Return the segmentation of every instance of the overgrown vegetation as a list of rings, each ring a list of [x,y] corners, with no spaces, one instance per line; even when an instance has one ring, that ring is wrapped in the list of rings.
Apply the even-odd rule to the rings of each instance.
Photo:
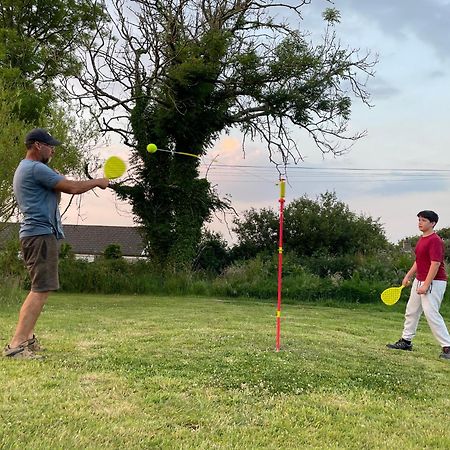
[[[277,257],[260,255],[252,259],[235,262],[219,274],[202,270],[161,274],[149,261],[128,262],[122,258],[100,258],[92,262],[70,258],[62,258],[60,264],[61,291],[67,292],[117,294],[180,295],[196,295],[230,297],[250,297],[262,299],[276,299],[277,285]],[[284,259],[283,280],[283,297],[285,301],[320,301],[334,299],[346,302],[378,302],[380,291],[389,285],[398,284],[411,263],[411,257],[398,250],[379,256],[369,256],[321,257],[299,258],[294,254],[286,254]],[[8,256],[4,252],[0,254],[1,266],[10,268],[6,279],[8,283],[21,288],[29,288],[29,282],[21,263],[15,255],[16,260],[11,264]]]
[[[18,240],[14,239],[6,243],[6,244],[0,252],[0,304],[14,304],[22,300],[23,302],[23,290],[28,287],[27,275],[22,261],[19,257],[19,244]]]
[[[304,196],[287,204],[284,214],[284,249],[303,257],[324,256],[339,257],[358,254],[372,255],[388,249],[389,245],[384,230],[378,220],[352,212],[348,205],[338,199],[334,192],[326,192],[313,199]],[[278,246],[278,235],[279,225],[278,212],[271,208],[265,208],[258,210],[252,208],[244,213],[242,218],[237,218],[234,222],[234,230],[239,240],[232,250],[233,258],[248,259],[262,253],[273,254]]]
[[[346,204],[337,200],[336,194],[327,192],[314,200],[303,197],[290,203],[286,208],[285,222],[286,236],[283,270],[283,299],[288,302],[337,300],[343,302],[363,303],[378,302],[380,292],[390,285],[399,285],[414,259],[412,249],[418,237],[406,238],[397,245],[389,244],[378,220],[351,212]],[[197,249],[197,255],[191,268],[172,272],[162,271],[150,258],[132,262],[125,260],[118,244],[111,244],[105,248],[102,255],[93,262],[75,259],[71,246],[65,243],[60,248],[60,279],[62,292],[118,294],[199,295],[244,298],[275,299],[277,292],[277,244],[278,220],[276,212],[270,209],[249,210],[234,225],[239,240],[232,249],[219,234],[206,231]],[[0,267],[8,285],[27,288],[29,282],[18,256],[18,244],[13,242],[0,253]],[[448,237],[448,229],[442,229],[441,236]]]
[[[277,287],[277,257],[258,256],[249,260],[236,262],[228,267],[219,275],[202,271],[188,271],[162,274],[146,261],[128,262],[122,259],[99,259],[93,262],[78,260],[63,260],[60,264],[61,289],[65,292],[120,294],[201,295],[231,297],[249,297],[263,299],[272,299],[276,297]],[[379,302],[379,293],[389,285],[398,284],[411,264],[411,258],[399,251],[379,257],[369,257],[360,255],[335,258],[299,258],[293,254],[285,255],[283,282],[283,299],[293,302],[300,301],[317,301],[333,299],[349,302]]]

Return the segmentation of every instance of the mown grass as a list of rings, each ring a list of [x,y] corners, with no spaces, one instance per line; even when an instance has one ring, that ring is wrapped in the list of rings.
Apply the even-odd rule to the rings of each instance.
[[[384,343],[397,339],[401,331],[404,303],[389,309],[378,305],[354,305],[348,308],[307,304],[283,307],[282,352],[274,352],[275,308],[273,304],[250,301],[193,298],[75,295],[57,294],[51,298],[40,320],[38,331],[47,350],[45,361],[14,361],[1,359],[2,399],[0,410],[0,449],[95,449],[100,448],[161,449],[302,449],[306,448],[385,449],[450,448],[449,408],[450,362],[438,360],[439,349],[425,322],[421,324],[414,352],[387,351]],[[19,305],[2,305],[0,309],[0,327],[2,338],[6,341],[15,324]]]

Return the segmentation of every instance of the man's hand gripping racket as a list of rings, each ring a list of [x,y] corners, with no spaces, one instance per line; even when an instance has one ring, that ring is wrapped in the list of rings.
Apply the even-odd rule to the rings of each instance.
[[[126,163],[120,158],[116,156],[110,156],[106,161],[103,168],[104,172],[104,176],[110,180],[114,180],[121,177],[125,173],[126,169]],[[85,168],[85,173],[88,178],[93,179],[89,172],[88,168],[86,163]]]

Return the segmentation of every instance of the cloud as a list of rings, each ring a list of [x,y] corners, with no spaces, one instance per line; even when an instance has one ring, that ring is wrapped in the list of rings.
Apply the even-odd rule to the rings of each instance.
[[[373,101],[389,99],[401,93],[401,90],[393,86],[383,79],[382,77],[376,76],[374,79],[369,81],[369,85]]]
[[[447,77],[447,73],[445,71],[441,70],[436,70],[432,71],[427,74],[429,78],[434,80],[446,78]]]
[[[371,195],[366,195],[362,194],[358,197],[347,198],[346,196],[339,198],[349,204],[351,210],[365,214],[375,218],[379,217],[387,234],[388,239],[395,242],[405,237],[420,234],[417,228],[417,219],[416,215],[418,211],[427,209],[436,211],[440,217],[438,228],[448,227],[450,224],[450,206],[447,192],[436,193],[430,196],[428,192],[423,192],[404,196],[400,198],[395,196],[383,197],[378,199]]]
[[[371,187],[366,184],[365,183],[363,191],[367,194],[378,196],[386,196],[395,197],[420,193],[440,193],[448,191],[448,179],[436,179],[428,178],[410,177],[410,179],[406,178],[400,178],[378,183],[376,183]]]
[[[324,0],[313,2],[304,8],[304,15],[306,22],[314,27],[320,27],[321,11],[332,6],[341,11],[341,23],[337,28],[340,35],[345,34],[349,36],[357,34],[362,35],[367,33],[367,27],[370,26],[373,33],[373,26],[377,26],[384,36],[390,36],[401,43],[412,35],[433,48],[442,60],[447,60],[450,56],[447,45],[450,41],[450,2],[445,0],[381,0],[373,1],[351,0],[335,0],[333,5]]]
[[[336,7],[346,9],[354,12],[377,24],[383,32],[394,37],[399,40],[404,40],[410,33],[420,40],[433,47],[442,59],[449,59],[448,44],[450,37],[450,3],[437,0],[423,0],[419,1],[401,0],[394,1],[390,0],[367,1],[355,0],[336,1]]]

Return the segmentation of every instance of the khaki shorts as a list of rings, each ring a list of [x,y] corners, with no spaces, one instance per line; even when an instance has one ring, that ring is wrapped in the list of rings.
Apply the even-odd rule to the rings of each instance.
[[[20,241],[23,258],[31,279],[31,291],[36,292],[42,292],[53,291],[59,289],[58,262],[58,249],[56,237],[53,234],[47,235],[34,236],[22,238]]]

